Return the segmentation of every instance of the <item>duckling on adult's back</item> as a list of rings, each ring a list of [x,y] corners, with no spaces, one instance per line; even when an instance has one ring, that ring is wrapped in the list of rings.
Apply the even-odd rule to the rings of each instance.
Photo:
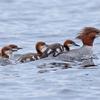
[[[93,43],[97,36],[100,36],[100,30],[96,28],[92,27],[87,27],[83,28],[79,35],[76,37],[79,39],[83,42],[83,46],[81,48],[77,49],[70,50],[68,53],[64,53],[60,55],[59,56],[57,59],[62,60],[68,61],[75,60],[79,60],[77,61],[84,59],[88,59],[92,57],[93,55],[92,46],[93,48]]]
[[[76,46],[80,46],[73,41],[71,40],[66,40],[63,44],[63,45],[59,43],[55,43],[53,44],[47,45],[48,47],[43,54],[44,57],[49,57],[47,56],[52,55],[54,57],[55,57],[64,52],[66,52],[70,51],[70,46],[74,46],[72,45]]]

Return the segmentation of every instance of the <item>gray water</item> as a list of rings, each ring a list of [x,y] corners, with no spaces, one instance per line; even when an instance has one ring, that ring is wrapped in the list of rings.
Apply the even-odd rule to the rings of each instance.
[[[86,26],[91,26],[95,27],[100,28],[100,0],[93,0],[89,1],[85,0],[0,0],[0,46],[3,46],[10,43],[14,43],[24,48],[22,49],[24,50],[18,51],[18,54],[22,54],[28,52],[35,52],[35,50],[34,46],[36,42],[41,40],[50,43],[58,42],[62,43],[65,39],[72,39],[80,44],[82,43],[75,39],[75,37],[82,28]],[[64,68],[65,65],[53,64],[47,66],[45,63],[48,61],[41,61],[43,60],[27,63],[14,65],[0,66],[0,100],[56,100],[95,100],[100,100],[100,63],[99,65],[100,49],[99,47],[100,43],[100,38],[99,38],[95,40],[93,49],[98,58],[94,61],[96,66],[88,68],[83,69],[85,68],[80,67],[80,64],[74,64],[69,66],[73,68]]]

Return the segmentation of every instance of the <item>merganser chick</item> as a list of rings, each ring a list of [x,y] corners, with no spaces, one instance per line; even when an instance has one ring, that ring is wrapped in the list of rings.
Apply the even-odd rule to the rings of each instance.
[[[65,49],[65,51],[70,51],[70,47],[73,46],[80,46],[73,41],[71,40],[66,40],[63,45]]]
[[[16,46],[18,45],[13,44],[10,44],[3,47],[9,47],[13,50],[11,51],[17,51],[23,48]],[[1,49],[0,47],[0,53],[1,51],[2,47]]]
[[[1,50],[0,57],[0,65],[5,66],[9,64],[12,64],[12,61],[10,59],[12,52],[13,52],[11,48],[9,47],[5,47],[7,46],[3,47]]]
[[[65,40],[65,43],[64,41],[63,45],[59,43],[56,43],[48,45],[46,46],[48,47],[47,50],[45,50],[44,54],[43,52],[43,57],[46,57],[52,54],[53,57],[55,57],[64,52],[66,52],[70,51],[70,47],[74,45],[75,46],[80,46],[73,41],[71,40]]]
[[[82,29],[82,30],[77,37],[79,39],[83,42],[83,46],[81,48],[77,49],[70,50],[68,53],[64,53],[60,55],[59,56],[57,59],[67,61],[78,60],[79,61],[83,59],[88,59],[92,57],[93,55],[92,47],[93,45],[94,40],[99,36],[100,36],[100,30],[96,28],[92,27],[86,27]]]
[[[16,46],[18,45],[12,44],[8,44],[10,45],[7,45],[2,48],[0,48],[0,55],[2,55],[2,50],[7,47],[8,48],[12,49],[9,51],[11,51],[10,56],[12,56],[12,53],[21,49],[23,48]]]
[[[38,42],[37,42],[35,47],[37,52],[38,53],[28,53],[21,56],[18,60],[18,61],[22,63],[32,61],[34,61],[42,58],[43,53],[47,48],[47,46],[45,42],[40,41]]]
[[[23,49],[17,46],[18,45],[11,44],[9,45],[7,45],[1,48],[0,51],[0,65],[5,66],[5,65],[14,64],[14,62],[12,60],[12,56],[13,52],[20,50],[18,49]]]

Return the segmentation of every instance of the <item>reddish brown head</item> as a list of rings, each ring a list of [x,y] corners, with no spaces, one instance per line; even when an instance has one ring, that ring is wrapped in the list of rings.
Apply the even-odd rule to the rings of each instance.
[[[66,40],[63,45],[64,45],[64,46],[68,51],[69,49],[69,47],[73,45],[76,46],[80,46],[73,41],[71,40]]]
[[[100,36],[100,30],[96,28],[92,27],[85,27],[79,34],[76,38],[81,39],[83,43],[83,45],[92,46],[93,46],[94,39],[98,36]]]
[[[36,49],[37,53],[42,54],[43,53],[43,49],[47,47],[46,43],[41,41],[40,41],[36,43]]]
[[[23,49],[14,44],[10,44],[10,45],[7,46],[9,47],[13,50],[11,51],[18,51],[19,49]]]
[[[10,47],[6,47],[6,46],[2,48],[1,51],[1,56],[4,58],[9,58],[9,55],[12,54],[12,51]]]

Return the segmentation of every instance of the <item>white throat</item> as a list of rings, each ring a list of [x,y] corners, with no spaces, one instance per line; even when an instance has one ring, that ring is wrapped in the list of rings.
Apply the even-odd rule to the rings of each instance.
[[[87,55],[93,55],[93,47],[91,46],[83,46],[83,51],[85,51]]]

